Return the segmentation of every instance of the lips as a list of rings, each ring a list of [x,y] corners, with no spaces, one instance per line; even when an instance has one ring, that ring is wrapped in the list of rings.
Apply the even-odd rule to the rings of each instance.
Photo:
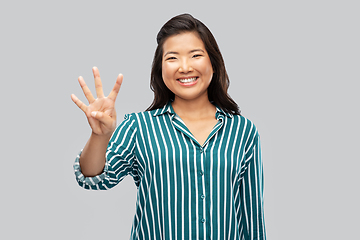
[[[184,84],[189,83],[195,82],[198,78],[199,77],[189,77],[187,78],[182,78],[176,79],[181,83],[186,83]]]

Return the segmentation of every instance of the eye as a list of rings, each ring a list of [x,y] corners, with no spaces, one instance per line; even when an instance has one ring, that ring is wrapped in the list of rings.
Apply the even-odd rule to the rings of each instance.
[[[192,56],[194,57],[192,58],[198,58],[202,56],[201,54],[196,54]]]
[[[175,60],[177,58],[175,57],[169,57],[165,60]]]

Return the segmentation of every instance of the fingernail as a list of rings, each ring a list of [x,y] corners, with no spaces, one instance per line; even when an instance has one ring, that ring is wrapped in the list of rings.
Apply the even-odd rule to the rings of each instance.
[[[96,111],[92,111],[94,112],[91,112],[91,115],[92,117],[96,117],[97,112]]]

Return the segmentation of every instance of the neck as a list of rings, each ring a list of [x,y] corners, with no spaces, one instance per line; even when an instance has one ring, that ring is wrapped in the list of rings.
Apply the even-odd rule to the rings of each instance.
[[[194,119],[198,119],[209,116],[210,115],[215,117],[216,108],[213,104],[212,105],[208,99],[207,94],[205,99],[205,97],[204,97],[197,99],[190,100],[182,99],[176,96],[175,97],[174,101],[172,102],[172,106],[177,115],[178,115],[182,118]]]

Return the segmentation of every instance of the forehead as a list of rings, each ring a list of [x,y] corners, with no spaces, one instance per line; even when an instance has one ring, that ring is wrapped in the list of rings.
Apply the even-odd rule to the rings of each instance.
[[[168,51],[174,51],[178,52],[182,51],[186,51],[199,48],[199,49],[203,49],[205,52],[205,47],[203,42],[199,36],[196,32],[186,32],[171,36],[165,40],[164,44],[163,45],[163,50],[164,54]]]

